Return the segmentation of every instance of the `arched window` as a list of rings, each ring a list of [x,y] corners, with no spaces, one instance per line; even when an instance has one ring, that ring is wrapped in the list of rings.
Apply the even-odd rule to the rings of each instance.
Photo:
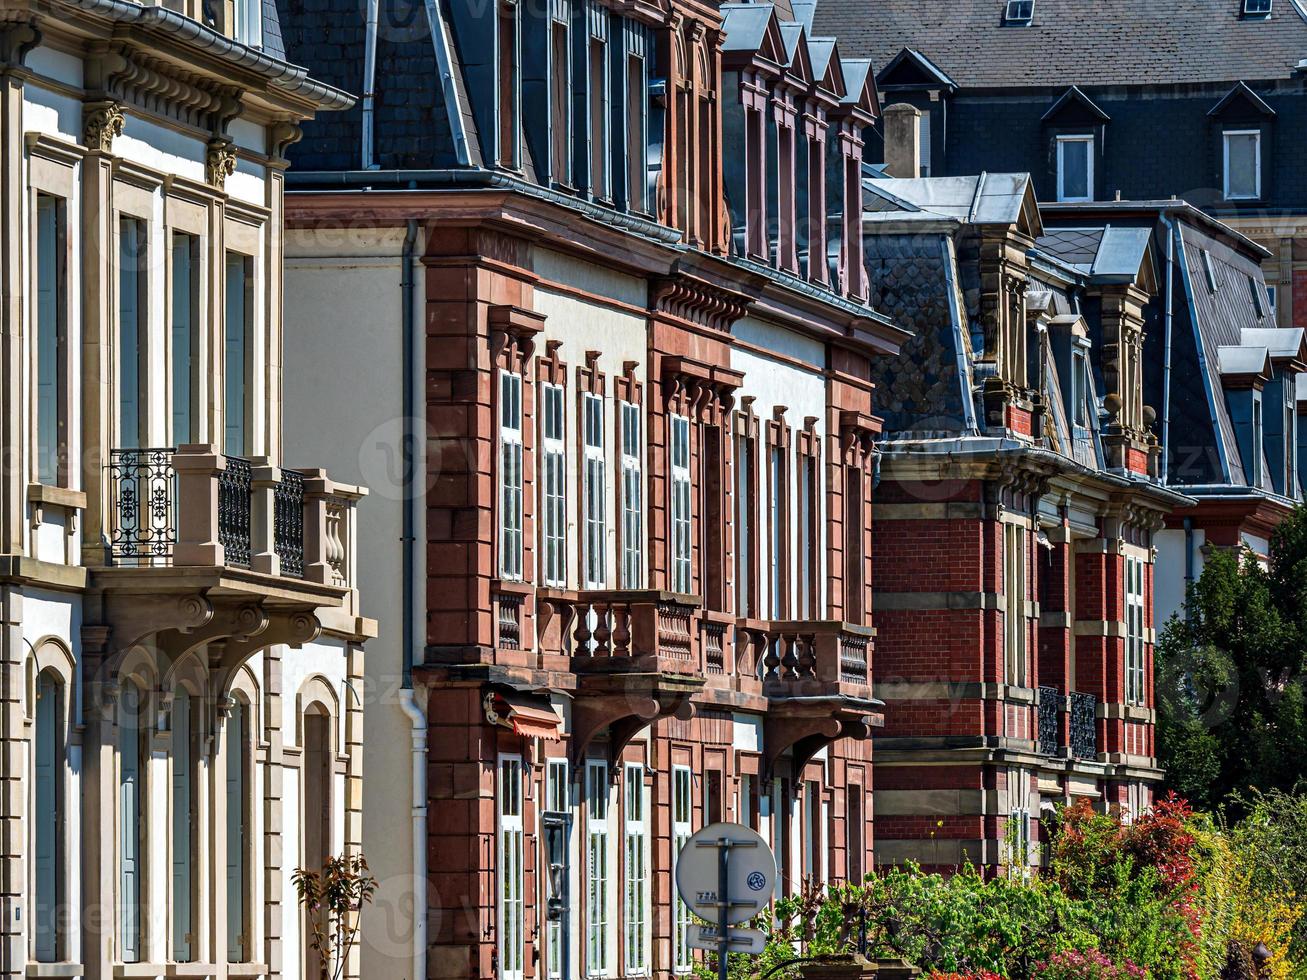
[[[172,959],[177,962],[194,961],[198,890],[196,876],[198,837],[198,729],[200,714],[197,699],[179,687],[174,697],[172,709],[172,808],[171,831],[172,863]]]
[[[33,957],[39,962],[55,962],[61,957],[60,908],[63,903],[63,858],[61,841],[64,806],[62,787],[65,744],[64,739],[63,684],[55,672],[46,670],[37,678],[33,753],[35,768],[33,794],[33,824],[34,846],[33,879]]]
[[[142,918],[143,879],[146,873],[145,778],[148,756],[148,724],[145,717],[146,698],[143,691],[129,679],[124,684],[120,700],[118,726],[119,746],[119,823],[120,843],[119,918],[119,945],[123,962],[133,963],[141,960],[143,931]]]
[[[303,868],[320,872],[331,854],[331,824],[332,717],[317,704],[306,711],[303,721],[303,769],[302,848]],[[316,955],[309,951],[308,976],[318,976],[319,968]],[[313,927],[306,916],[305,936]]]
[[[225,756],[227,863],[226,873],[228,962],[248,962],[251,958],[249,911],[251,848],[252,838],[250,826],[250,758],[251,712],[247,702],[238,700],[227,719],[225,737]]]

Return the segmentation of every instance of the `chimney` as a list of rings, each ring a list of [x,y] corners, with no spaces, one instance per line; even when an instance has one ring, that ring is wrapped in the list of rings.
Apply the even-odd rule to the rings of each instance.
[[[883,109],[886,171],[890,176],[898,178],[918,178],[921,172],[921,111],[912,105],[899,103]]]

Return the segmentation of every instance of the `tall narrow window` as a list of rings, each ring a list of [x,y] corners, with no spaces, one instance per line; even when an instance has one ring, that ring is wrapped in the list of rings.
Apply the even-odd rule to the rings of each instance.
[[[739,616],[747,618],[756,615],[752,598],[754,585],[752,564],[754,560],[752,545],[754,508],[756,504],[753,488],[755,484],[754,443],[745,434],[737,436],[736,451],[736,483],[735,494],[736,542],[735,565],[736,593],[736,609]]]
[[[586,908],[586,947],[587,951],[586,976],[599,977],[608,974],[609,930],[609,834],[608,815],[609,805],[607,771],[606,763],[592,761],[586,764],[586,782],[587,872],[588,888]]]
[[[303,800],[302,867],[315,870],[323,868],[332,852],[332,763],[334,757],[333,718],[316,704],[303,718]],[[325,930],[330,927],[324,908],[302,914],[301,927],[306,935],[315,927]],[[311,949],[307,951],[304,977],[319,976],[324,968],[319,954]]]
[[[705,609],[719,611],[726,610],[726,517],[723,511],[725,499],[725,469],[723,457],[723,429],[716,424],[707,424],[699,428],[700,446],[699,460],[701,477],[699,483],[700,577],[700,593]]]
[[[1008,770],[1009,813],[1008,840],[1008,860],[1011,867],[1026,872],[1031,862],[1031,799],[1030,772],[1022,769]]]
[[[1224,186],[1224,196],[1227,200],[1256,199],[1261,198],[1261,133],[1257,130],[1236,130],[1223,132]]]
[[[1263,410],[1262,397],[1260,391],[1254,391],[1252,403],[1252,426],[1251,457],[1249,471],[1251,479],[1250,484],[1254,487],[1261,487],[1263,483],[1263,465],[1264,443]]]
[[[1057,153],[1058,171],[1057,189],[1059,202],[1091,201],[1094,196],[1094,137],[1087,135],[1057,136]]]
[[[932,177],[932,166],[931,113],[928,109],[921,112],[919,134],[920,176],[924,178]]]
[[[847,869],[846,880],[850,883],[861,883],[864,876],[865,855],[864,798],[861,784],[849,783],[846,789],[846,861]]]
[[[588,93],[590,136],[590,190],[595,198],[606,199],[610,197],[608,158],[610,154],[608,110],[608,91],[607,44],[601,37],[591,37],[589,43],[589,89]]]
[[[226,257],[226,277],[224,351],[224,415],[225,451],[228,455],[243,456],[252,452],[250,424],[250,392],[252,372],[253,260],[247,256],[229,252]]]
[[[497,37],[498,47],[498,149],[497,162],[502,168],[515,169],[519,167],[520,123],[520,83],[518,37],[518,8],[515,0],[504,0],[499,4]]]
[[[519,980],[523,975],[525,941],[522,797],[523,772],[521,758],[501,755],[499,769],[498,802],[498,872],[499,882],[498,927],[499,973],[502,980]]]
[[[565,587],[567,554],[566,535],[566,452],[565,429],[565,397],[563,387],[544,383],[541,387],[542,397],[542,437],[544,492],[542,529],[544,541],[544,581],[547,586]]]
[[[172,236],[171,259],[171,418],[174,444],[195,443],[200,437],[195,423],[198,417],[197,400],[199,381],[197,367],[200,314],[199,278],[200,274],[199,240],[194,236],[174,232]]]
[[[559,900],[563,909],[567,908],[569,861],[569,847],[568,836],[570,805],[569,768],[566,758],[548,759],[546,771],[546,802],[544,818],[548,890],[548,898]],[[546,969],[548,980],[562,980],[565,973],[565,913],[547,918],[546,955]]]
[[[144,778],[148,749],[144,744],[150,734],[144,717],[145,701],[141,688],[129,680],[124,683],[120,700],[118,725],[119,785],[119,946],[123,963],[140,962],[142,949],[142,882],[146,873],[146,834]]]
[[[1073,350],[1071,386],[1072,412],[1074,425],[1080,428],[1087,428],[1089,419],[1088,410],[1088,376],[1086,355],[1084,351],[1080,349]]]
[[[263,45],[262,16],[263,0],[235,0],[233,36],[236,41],[259,49]]]
[[[844,576],[845,600],[845,621],[857,624],[862,624],[864,605],[864,527],[863,474],[857,466],[848,466],[845,471]]]
[[[805,879],[812,880],[820,877],[821,857],[820,788],[816,782],[808,781],[804,783],[803,818],[803,874]]]
[[[1284,463],[1284,494],[1291,499],[1298,499],[1297,478],[1296,446],[1297,440],[1296,383],[1287,383],[1283,384],[1284,398],[1284,425],[1283,429],[1285,442]]]
[[[626,764],[625,769],[625,928],[625,976],[644,976],[649,970],[647,942],[649,895],[644,768],[642,764]]]
[[[622,587],[628,589],[642,588],[644,578],[643,528],[642,520],[642,436],[640,407],[637,403],[621,402],[622,553]]]
[[[693,588],[692,580],[690,442],[690,427],[688,418],[674,414],[671,419],[671,487],[672,573],[672,587],[675,592],[689,594]]]
[[[550,81],[550,137],[552,178],[557,182],[566,185],[571,184],[571,100],[569,44],[569,31],[567,23],[555,20],[551,22]]]
[[[786,571],[789,554],[787,537],[788,497],[786,485],[787,471],[784,447],[778,445],[770,447],[769,469],[770,504],[769,517],[769,569],[771,602],[770,611],[772,619],[784,619],[789,615],[788,588]]]
[[[1027,657],[1026,574],[1026,529],[1020,525],[1008,523],[1004,525],[1004,592],[1006,605],[1005,622],[1006,681],[1010,685],[1026,687],[1028,670]]]
[[[66,315],[67,299],[65,248],[66,209],[63,200],[42,193],[37,199],[35,264],[36,268],[36,386],[37,480],[44,485],[60,485],[67,479],[65,465],[67,430],[66,408],[68,401],[66,377],[68,352]]]
[[[199,719],[192,699],[186,691],[179,689],[174,696],[171,721],[172,811],[170,842],[172,850],[171,900],[172,920],[171,958],[177,962],[191,962],[194,958],[194,934],[196,927],[196,884],[194,874],[197,838],[196,831],[197,748],[195,726]]]
[[[800,618],[809,619],[818,617],[819,549],[819,497],[818,462],[815,456],[803,456],[799,462],[799,572],[799,588]]]
[[[704,818],[705,825],[719,822],[724,819],[723,798],[723,772],[718,769],[708,769],[704,774],[705,785]]]
[[[147,383],[148,373],[147,350],[148,326],[148,238],[145,221],[124,216],[119,223],[118,368],[119,443],[122,448],[137,448],[147,444]]]
[[[605,449],[605,425],[602,396],[586,393],[583,397],[584,508],[583,521],[585,532],[585,587],[591,589],[604,588],[606,583],[606,547],[607,535],[606,512],[607,495]]]
[[[1146,702],[1146,659],[1144,626],[1145,614],[1145,591],[1144,586],[1145,560],[1132,556],[1127,556],[1125,562],[1126,658],[1126,699],[1129,704],[1141,705]]]
[[[672,875],[675,880],[676,866],[682,856],[681,852],[692,835],[692,774],[690,768],[685,766],[674,766],[672,772]],[[689,908],[678,893],[674,900],[674,973],[688,973],[693,967],[693,957],[689,941],[689,928],[692,920]]]
[[[739,785],[736,818],[739,823],[757,830],[758,809],[755,797],[756,787],[756,780],[751,774],[740,774],[739,779]]]
[[[60,958],[60,911],[63,899],[64,872],[60,839],[62,832],[64,804],[61,782],[64,769],[64,724],[62,703],[63,685],[55,674],[47,670],[39,675],[36,686],[36,704],[33,738],[34,773],[32,827],[34,842],[32,919],[33,957],[37,962],[54,962]]]
[[[523,429],[522,380],[519,375],[504,371],[499,376],[500,449],[499,558],[500,575],[506,579],[521,580],[523,567]]]
[[[645,96],[647,89],[645,59],[634,55],[627,55],[626,94],[627,98],[626,113],[627,128],[626,141],[627,191],[627,206],[630,211],[644,212],[648,210],[646,185],[648,134],[648,123]]]
[[[227,866],[226,871],[227,913],[227,952],[229,962],[247,962],[251,959],[249,938],[250,850],[252,843],[250,828],[250,807],[246,799],[250,789],[250,753],[251,709],[247,703],[238,700],[226,721],[225,762]]]

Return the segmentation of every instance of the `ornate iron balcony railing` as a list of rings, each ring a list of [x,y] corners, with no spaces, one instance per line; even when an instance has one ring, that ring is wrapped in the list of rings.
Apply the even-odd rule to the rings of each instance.
[[[1096,713],[1097,699],[1092,695],[1076,692],[1069,694],[1070,704],[1070,730],[1072,754],[1079,759],[1094,759],[1097,755],[1096,722]]]
[[[110,548],[112,560],[149,564],[170,559],[177,540],[176,474],[173,464],[173,448],[146,448],[142,449],[114,449],[110,451],[109,472],[112,515]]]
[[[219,476],[218,499],[218,541],[223,547],[227,565],[249,568],[251,560],[251,462],[239,457],[225,456],[226,465]]]
[[[282,575],[300,578],[304,577],[304,479],[302,474],[294,470],[282,470],[281,479],[274,489],[274,544]]]
[[[1055,687],[1039,687],[1038,725],[1038,749],[1041,754],[1050,756],[1057,755],[1061,746],[1061,736],[1060,725],[1062,713],[1065,709],[1066,699]]]

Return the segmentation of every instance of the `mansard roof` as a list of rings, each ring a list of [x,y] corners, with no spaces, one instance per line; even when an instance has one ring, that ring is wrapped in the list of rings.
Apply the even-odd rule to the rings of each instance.
[[[1162,4],[1129,0],[1037,0],[1032,24],[1019,27],[1003,25],[1001,1],[960,3],[955,0],[819,0],[813,23],[818,32],[838,35],[846,51],[871,58],[879,66],[887,66],[905,46],[923,54],[964,87],[1061,87],[1067,84],[1100,85],[1172,84],[1289,78],[1307,51],[1307,24],[1302,5],[1294,0],[1277,2],[1269,19],[1244,19],[1235,0],[1171,0]]]
[[[1092,282],[1138,282],[1146,288],[1155,282],[1151,241],[1152,229],[1148,227],[1108,224],[1100,226],[1053,228],[1037,240],[1037,249],[1061,261]]]

